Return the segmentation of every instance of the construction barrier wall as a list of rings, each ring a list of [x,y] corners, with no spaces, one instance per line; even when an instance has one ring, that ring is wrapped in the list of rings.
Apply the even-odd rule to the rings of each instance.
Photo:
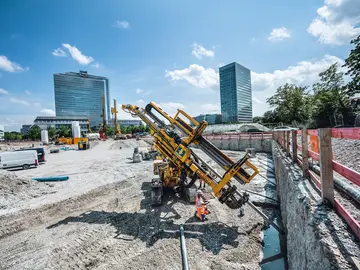
[[[207,139],[217,147],[222,150],[244,151],[248,148],[254,148],[256,152],[271,152],[272,134],[264,133],[257,134],[251,133],[239,133],[235,134],[227,134],[207,135],[203,136]]]

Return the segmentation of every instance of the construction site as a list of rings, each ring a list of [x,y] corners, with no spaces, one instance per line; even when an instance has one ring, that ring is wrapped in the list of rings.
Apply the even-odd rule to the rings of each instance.
[[[359,159],[360,147],[360,128],[277,131],[257,133],[237,132],[206,135],[207,121],[198,122],[180,109],[175,116],[170,116],[154,103],[150,103],[143,108],[133,105],[122,105],[122,109],[133,116],[141,119],[150,129],[151,135],[129,139],[120,132],[116,119],[117,112],[114,108],[116,133],[113,138],[106,136],[106,122],[100,132],[100,137],[95,140],[77,141],[78,145],[68,146],[44,146],[47,161],[35,169],[21,170],[0,170],[0,269],[360,269],[359,187],[360,183]],[[1,152],[27,147],[30,143],[0,144]],[[31,142],[35,148],[40,142]]]

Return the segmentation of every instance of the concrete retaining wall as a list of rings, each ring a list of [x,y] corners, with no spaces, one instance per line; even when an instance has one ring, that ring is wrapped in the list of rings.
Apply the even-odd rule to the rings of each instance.
[[[348,230],[346,225],[333,210],[321,204],[319,195],[309,181],[303,179],[301,169],[296,165],[292,165],[291,160],[285,157],[284,153],[279,149],[277,144],[273,141],[272,148],[277,184],[277,190],[280,203],[282,219],[287,235],[287,250],[289,269],[314,269],[318,270],[337,269],[354,269],[353,259],[359,256],[359,247],[357,242]]]
[[[244,151],[245,151],[246,148],[255,148],[256,153],[257,152],[271,152],[271,144],[272,140],[268,139],[254,139],[248,140],[250,139],[231,138],[228,138],[224,137],[226,138],[218,138],[214,139],[208,138],[207,139],[217,147],[222,150]]]

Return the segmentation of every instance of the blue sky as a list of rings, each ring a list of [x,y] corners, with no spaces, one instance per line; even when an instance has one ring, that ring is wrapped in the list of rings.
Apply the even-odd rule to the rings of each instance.
[[[253,103],[253,115],[260,115],[268,109],[265,99],[272,95],[278,86],[286,82],[310,85],[316,80],[317,74],[335,62],[343,63],[351,48],[349,41],[359,33],[360,0],[275,0],[241,1],[237,0],[221,1],[160,0],[148,1],[51,1],[39,0],[27,1],[9,0],[0,2],[0,124],[4,124],[7,130],[18,130],[22,124],[31,123],[37,115],[52,115],[54,110],[53,73],[86,70],[92,74],[107,76],[110,80],[111,97],[117,99],[118,104],[127,103],[142,105],[153,100],[171,114],[179,107],[193,115],[216,112],[220,109],[218,74],[219,66],[235,61],[247,67],[252,71]],[[120,112],[120,118],[129,117]]]

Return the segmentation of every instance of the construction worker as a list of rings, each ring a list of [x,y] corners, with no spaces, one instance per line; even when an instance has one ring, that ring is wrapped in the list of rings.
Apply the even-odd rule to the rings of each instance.
[[[199,218],[201,221],[205,221],[205,216],[210,213],[209,212],[207,208],[207,204],[209,203],[204,197],[203,193],[200,189],[197,191],[196,202],[196,207],[195,216]]]

